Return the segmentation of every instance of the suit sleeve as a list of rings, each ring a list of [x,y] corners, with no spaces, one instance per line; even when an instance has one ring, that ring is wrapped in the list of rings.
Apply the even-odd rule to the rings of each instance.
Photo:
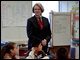
[[[33,26],[31,21],[30,20],[29,18],[27,21],[27,28],[26,26],[27,30],[27,34],[28,38],[32,39],[31,40],[35,39],[39,39],[40,41],[40,39],[33,35]]]
[[[49,21],[48,23],[48,32],[46,33],[48,33],[46,38],[47,42],[49,42],[51,38],[51,31]],[[48,22],[48,19],[47,20]]]

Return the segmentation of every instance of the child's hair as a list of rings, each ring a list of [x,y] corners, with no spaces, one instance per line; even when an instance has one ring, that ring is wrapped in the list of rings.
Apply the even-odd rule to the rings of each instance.
[[[1,58],[2,60],[5,54],[6,53],[10,53],[10,50],[15,48],[14,47],[14,45],[17,43],[11,42],[8,43],[2,47],[1,52]]]
[[[64,47],[59,47],[56,52],[57,58],[60,59],[68,59],[68,49]]]
[[[34,39],[32,42],[32,47],[38,47],[41,42],[41,40],[37,39],[38,40]]]

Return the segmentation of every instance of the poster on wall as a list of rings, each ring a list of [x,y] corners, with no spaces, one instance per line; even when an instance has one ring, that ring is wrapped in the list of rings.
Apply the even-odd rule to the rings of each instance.
[[[52,32],[53,36],[52,34],[53,40],[53,46],[58,46],[71,45],[71,41],[70,28],[70,21],[71,15],[70,17],[70,12],[61,12],[57,13],[54,13],[53,16],[53,24],[52,22],[53,26],[52,25],[53,29],[53,34]]]
[[[73,40],[79,40],[79,13],[73,13]]]
[[[3,26],[26,26],[26,20],[28,17],[28,9],[27,5],[13,4],[1,4],[1,17]]]
[[[80,5],[76,4],[72,6],[72,13],[77,13],[75,12],[79,13],[79,6]]]

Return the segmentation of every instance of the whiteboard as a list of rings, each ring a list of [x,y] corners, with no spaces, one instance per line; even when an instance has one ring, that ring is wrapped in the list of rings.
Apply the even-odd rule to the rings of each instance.
[[[54,13],[53,16],[53,27],[52,25],[53,29],[53,37],[52,35],[53,39],[53,46],[58,46],[67,45],[71,45],[71,41],[70,30],[70,12],[62,12],[58,13]]]
[[[13,24],[10,24],[11,25],[7,24],[7,26],[3,24],[3,19],[1,14],[1,38],[3,41],[28,41],[27,33],[26,33],[26,26],[24,26],[24,25],[27,25],[27,19],[30,18],[32,16],[32,2],[31,1],[1,1],[1,4],[6,4],[6,5],[17,5],[18,3],[19,5],[26,5],[28,9],[28,14],[26,14],[27,15],[27,18],[26,17],[25,24],[24,25],[19,25],[19,24],[21,21],[18,23],[18,25],[15,25],[14,23]],[[4,22],[5,23],[7,22],[8,23],[7,19],[6,22]],[[15,23],[16,23],[16,22]]]
[[[26,19],[28,19],[31,16],[31,10],[32,10],[31,5],[29,5],[30,1],[5,1],[3,2],[3,1],[1,2],[1,15],[2,15],[2,23],[3,23],[3,26],[26,26]],[[29,6],[30,6],[30,7]]]

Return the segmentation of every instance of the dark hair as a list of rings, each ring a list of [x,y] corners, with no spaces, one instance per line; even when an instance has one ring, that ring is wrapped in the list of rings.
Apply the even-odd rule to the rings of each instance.
[[[38,39],[34,39],[32,42],[32,47],[38,47],[41,42],[42,41]]]
[[[57,58],[60,59],[67,59],[68,57],[68,49],[64,47],[59,47],[56,52]]]
[[[6,53],[10,53],[10,50],[15,48],[14,47],[15,44],[17,44],[13,42],[9,42],[8,44],[3,46],[1,50],[1,58],[2,60],[4,56],[5,54]]]

